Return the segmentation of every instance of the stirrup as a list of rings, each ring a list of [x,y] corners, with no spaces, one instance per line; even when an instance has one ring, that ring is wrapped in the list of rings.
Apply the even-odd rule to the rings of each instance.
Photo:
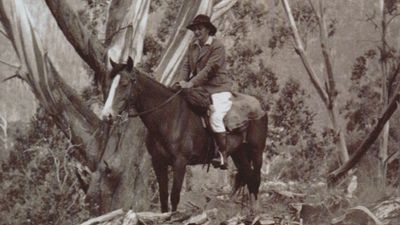
[[[215,168],[219,168],[223,170],[226,170],[227,168],[227,162],[225,162],[223,155],[219,150],[218,152],[219,154],[219,158],[216,158],[212,159],[212,163],[214,167]]]

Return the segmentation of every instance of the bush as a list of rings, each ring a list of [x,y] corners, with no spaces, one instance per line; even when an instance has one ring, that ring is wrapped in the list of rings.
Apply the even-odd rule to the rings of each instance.
[[[327,173],[327,163],[333,152],[333,134],[329,129],[319,133],[314,127],[314,114],[306,104],[307,95],[304,89],[300,86],[299,82],[293,79],[289,79],[280,91],[279,96],[270,115],[272,125],[270,131],[269,136],[273,144],[269,147],[273,151],[284,155],[288,158],[280,164],[282,165],[277,165],[275,174],[281,174],[280,177],[292,180],[309,181],[315,178],[323,176]]]
[[[11,152],[9,160],[3,163],[0,172],[0,216],[2,225],[11,224],[25,225],[26,224],[76,224],[86,219],[89,215],[84,202],[85,195],[80,189],[78,185],[78,181],[75,175],[76,162],[69,156],[69,152],[72,148],[68,140],[62,132],[55,126],[54,121],[39,108],[35,118],[33,118],[30,124],[30,129],[16,137],[15,149]]]

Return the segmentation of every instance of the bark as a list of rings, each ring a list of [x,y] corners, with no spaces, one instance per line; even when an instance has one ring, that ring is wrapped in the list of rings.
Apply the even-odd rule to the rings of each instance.
[[[294,19],[289,4],[287,0],[282,0],[282,3],[286,12],[295,44],[297,54],[299,55],[312,83],[316,89],[318,94],[326,107],[333,129],[338,136],[338,141],[335,143],[341,159],[342,163],[346,162],[349,158],[345,137],[338,123],[338,112],[335,101],[337,93],[335,86],[334,75],[328,42],[325,20],[324,18],[322,2],[320,0],[320,7],[319,14],[315,8],[314,12],[317,17],[320,30],[320,35],[321,49],[327,73],[328,83],[325,91],[320,81],[307,56]],[[313,6],[311,2],[309,3]]]

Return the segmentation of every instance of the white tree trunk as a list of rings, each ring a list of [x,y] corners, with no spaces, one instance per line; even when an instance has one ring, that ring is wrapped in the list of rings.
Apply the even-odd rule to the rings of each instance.
[[[379,47],[381,55],[381,60],[380,60],[382,76],[382,88],[381,97],[383,108],[387,108],[389,96],[387,80],[389,76],[388,63],[386,55],[388,50],[387,51],[386,36],[388,27],[386,25],[387,21],[386,20],[386,15],[385,4],[384,0],[379,0],[379,4],[381,16],[381,46]],[[381,184],[385,185],[386,181],[386,167],[387,167],[386,163],[388,156],[388,148],[389,136],[390,120],[388,120],[385,125],[382,132],[380,144],[379,155],[380,164],[379,171],[379,176],[381,180]]]
[[[106,35],[106,46],[108,46],[108,57],[118,62],[127,61],[125,60],[131,55],[135,65],[141,61],[143,52],[143,46],[149,14],[150,0],[141,0],[137,1],[125,0],[115,0],[111,2],[107,24]]]
[[[316,89],[320,97],[327,109],[328,113],[333,129],[338,136],[339,142],[338,140],[336,144],[342,163],[346,162],[349,158],[345,137],[343,131],[338,123],[338,116],[339,116],[335,102],[336,92],[335,87],[335,83],[333,77],[333,69],[330,57],[327,40],[325,23],[323,15],[322,4],[319,16],[317,12],[314,8],[314,11],[317,17],[320,28],[320,33],[321,49],[324,59],[325,65],[327,72],[328,81],[327,90],[324,89],[321,82],[318,77],[309,60],[304,49],[303,44],[301,39],[293,16],[291,10],[290,6],[287,0],[282,0],[282,3],[286,12],[291,29],[293,33],[293,37],[295,44],[296,50],[299,55],[312,83]]]

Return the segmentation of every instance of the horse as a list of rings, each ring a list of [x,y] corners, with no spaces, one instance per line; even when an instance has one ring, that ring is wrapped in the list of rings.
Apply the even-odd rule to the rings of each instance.
[[[209,153],[210,143],[214,143],[210,131],[204,128],[200,116],[192,110],[182,95],[163,85],[133,66],[133,60],[129,57],[126,63],[116,63],[110,60],[112,67],[109,77],[113,80],[102,114],[103,118],[112,119],[133,107],[149,132],[145,143],[151,158],[159,189],[159,196],[162,212],[169,212],[168,196],[168,167],[172,165],[173,183],[170,197],[172,212],[176,211],[180,200],[180,194],[186,170],[187,165],[210,164],[213,155]],[[238,189],[247,185],[250,195],[257,199],[261,178],[262,155],[265,147],[266,140],[268,119],[266,115],[259,119],[249,121],[248,126],[240,131],[227,133],[228,151],[238,171],[235,177],[235,183],[232,193],[234,194]]]

